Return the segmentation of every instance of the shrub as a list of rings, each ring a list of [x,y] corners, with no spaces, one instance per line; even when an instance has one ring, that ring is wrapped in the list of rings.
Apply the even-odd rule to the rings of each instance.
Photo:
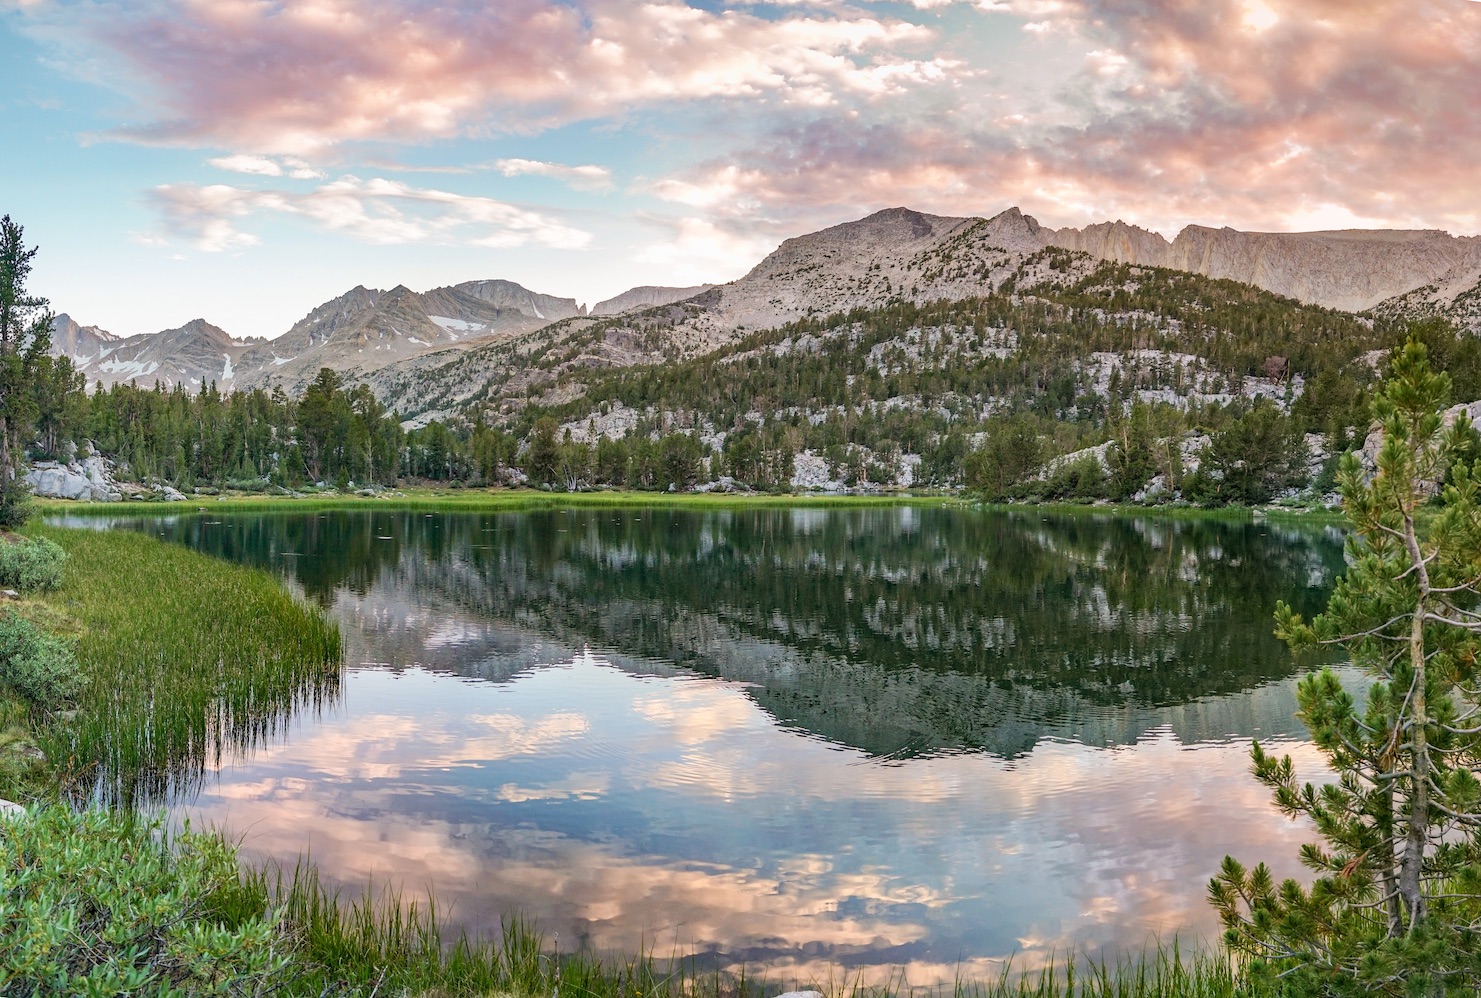
[[[161,823],[98,810],[79,813],[54,805],[17,820],[0,821],[0,993],[18,998],[58,995],[164,994],[217,995],[266,994],[284,982],[289,960],[274,925],[259,907],[254,915],[227,914],[241,893],[233,849],[218,837],[186,832],[169,841],[161,832]]]
[[[1106,471],[1100,460],[1092,454],[1087,454],[1074,461],[1062,464],[1050,475],[1045,487],[1047,498],[1066,500],[1090,500],[1106,497],[1109,483]]]
[[[7,480],[0,479],[0,529],[16,529],[23,525],[30,516],[34,505],[30,488],[22,478]]]
[[[35,708],[54,710],[75,699],[81,691],[82,680],[74,652],[64,641],[42,631],[29,621],[10,611],[0,618],[0,679]]]
[[[60,586],[66,553],[58,544],[45,538],[24,538],[12,543],[0,542],[0,586],[7,586],[28,593],[54,590]]]

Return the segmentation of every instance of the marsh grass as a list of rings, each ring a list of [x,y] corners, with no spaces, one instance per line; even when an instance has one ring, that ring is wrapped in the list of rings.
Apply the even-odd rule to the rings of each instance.
[[[245,750],[280,735],[298,711],[317,709],[337,695],[342,649],[339,631],[318,612],[296,601],[271,574],[231,565],[140,534],[32,526],[26,532],[59,542],[69,555],[62,586],[42,600],[49,609],[74,621],[73,639],[85,682],[72,721],[42,727],[38,739],[72,794],[108,803],[137,803],[189,789],[229,752]]]

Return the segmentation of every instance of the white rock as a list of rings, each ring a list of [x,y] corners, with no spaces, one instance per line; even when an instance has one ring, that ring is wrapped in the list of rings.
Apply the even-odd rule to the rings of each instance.
[[[23,819],[27,816],[26,809],[20,804],[6,800],[0,799],[0,821],[13,821]]]
[[[814,990],[806,990],[804,991],[792,991],[781,994],[776,998],[825,998],[821,992]]]
[[[65,465],[52,461],[35,462],[24,479],[35,494],[42,497],[105,502],[119,501],[123,496],[109,474],[103,459],[92,457],[81,463],[74,462]]]
[[[805,450],[795,455],[791,484],[794,490],[803,490],[816,489],[826,491],[841,491],[844,487],[843,482],[830,477],[827,459],[811,451]]]
[[[896,484],[902,488],[909,488],[914,484],[922,459],[922,455],[912,454],[906,454],[901,456],[898,476]]]

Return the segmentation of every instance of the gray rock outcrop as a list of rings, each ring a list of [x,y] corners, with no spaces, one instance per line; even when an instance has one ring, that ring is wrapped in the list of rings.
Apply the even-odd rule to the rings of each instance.
[[[100,502],[116,502],[123,498],[122,492],[114,480],[104,459],[94,456],[81,461],[72,461],[65,464],[54,461],[35,462],[25,476],[25,481],[38,497]]]
[[[1366,471],[1372,473],[1377,467],[1378,456],[1383,444],[1384,434],[1382,426],[1376,424],[1369,431],[1358,453],[1360,462]],[[1481,433],[1481,400],[1450,406],[1443,414],[1443,425],[1450,428],[1457,420],[1464,419],[1477,431]],[[1438,490],[1439,482],[1429,483],[1432,491]]]
[[[1185,226],[1171,243],[1159,234],[1119,221],[1076,229],[1044,230],[1050,244],[1086,252],[1099,258],[1142,265],[1166,267],[1246,283],[1300,301],[1348,311],[1362,311],[1420,289],[1433,291],[1432,298],[1456,296],[1474,285],[1481,270],[1481,237],[1456,237],[1439,230],[1341,230],[1306,232],[1252,232],[1195,225]]]
[[[594,316],[616,315],[633,309],[672,304],[689,298],[715,287],[711,283],[688,287],[642,286],[632,288],[612,298],[599,302],[591,308],[590,314]]]

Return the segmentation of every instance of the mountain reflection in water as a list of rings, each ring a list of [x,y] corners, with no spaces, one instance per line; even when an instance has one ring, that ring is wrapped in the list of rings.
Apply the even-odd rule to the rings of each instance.
[[[1056,952],[1138,949],[1154,935],[1215,936],[1203,886],[1225,852],[1271,860],[1278,875],[1295,874],[1296,846],[1308,833],[1276,816],[1248,773],[1248,738],[1285,739],[1307,773],[1319,768],[1293,716],[1295,662],[1270,633],[1277,598],[1308,614],[1321,607],[1343,561],[1336,531],[1254,524],[907,508],[714,510],[602,509],[499,514],[330,513],[118,521],[232,560],[273,569],[342,622],[350,667],[342,704],[286,740],[222,769],[217,783],[180,808],[244,836],[248,852],[290,860],[308,848],[328,880],[358,889],[371,877],[434,890],[457,924],[487,932],[511,909],[598,949],[632,951],[644,942],[805,975],[829,967],[905,966],[913,984],[995,970],[1009,954],[1028,967]]]

